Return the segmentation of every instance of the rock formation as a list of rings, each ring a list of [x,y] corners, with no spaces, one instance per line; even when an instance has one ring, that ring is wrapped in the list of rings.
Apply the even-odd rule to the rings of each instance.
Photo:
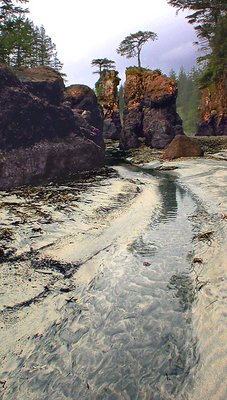
[[[23,83],[23,87],[28,89],[29,92],[38,97],[49,102],[51,104],[55,105],[59,105],[63,102],[64,98],[64,83],[62,77],[59,72],[55,71],[49,67],[41,66],[43,67],[26,68],[22,67],[15,69],[15,73],[19,79]]]
[[[227,68],[225,72],[218,82],[212,84],[208,87],[201,89],[200,112],[200,121],[196,135],[201,136],[210,136],[227,135]]]
[[[87,171],[103,166],[104,160],[104,154],[100,147],[96,145],[91,141],[80,137],[70,137],[63,140],[51,142],[49,141],[42,141],[28,147],[21,147],[17,149],[13,149],[7,152],[0,151],[0,189],[5,190],[20,186],[43,183],[61,178],[72,176],[78,172]]]
[[[21,72],[17,76],[11,69],[1,64],[0,69],[0,151],[1,155],[0,184],[1,189],[9,188],[19,185],[45,181],[82,170],[87,170],[104,165],[104,149],[82,136],[80,124],[76,123],[75,116],[71,108],[64,105],[59,101],[65,97],[62,84],[61,86],[59,75],[52,70],[44,68],[44,78],[40,68],[37,79],[37,69]],[[87,129],[92,131],[92,127],[88,124]],[[46,73],[48,78],[45,84]],[[33,78],[32,70],[35,70]]]
[[[98,104],[96,95],[92,89],[85,85],[75,84],[70,86],[65,89],[65,95],[64,104],[69,106],[73,111],[74,116],[76,125],[80,127],[80,131],[82,135],[93,141],[100,146],[104,148],[103,133],[103,114]]]
[[[118,96],[118,87],[120,80],[118,76],[118,72],[114,70],[104,70],[101,74],[100,78],[96,84],[96,89],[98,93],[98,101],[101,106],[103,110],[104,118],[103,134],[104,138],[115,140],[119,140],[120,136],[121,129],[121,125],[119,109]]]
[[[202,148],[199,143],[196,142],[195,139],[187,137],[188,136],[182,135],[177,135],[172,141],[166,148],[162,156],[163,159],[170,160],[183,157],[199,157],[203,155],[203,151]]]
[[[123,131],[121,139],[121,148],[128,149],[134,147],[138,147],[141,141],[145,141],[146,145],[155,148],[165,148],[172,140],[177,135],[183,134],[182,121],[176,111],[176,103],[177,89],[176,82],[172,79],[162,74],[158,71],[154,71],[138,68],[128,68],[126,71],[126,79],[124,91],[124,96],[126,105],[126,109],[124,115]]]

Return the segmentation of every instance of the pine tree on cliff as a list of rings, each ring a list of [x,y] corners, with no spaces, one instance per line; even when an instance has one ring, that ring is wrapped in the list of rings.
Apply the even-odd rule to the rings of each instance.
[[[94,74],[98,73],[100,76],[101,78],[101,75],[104,70],[108,70],[115,69],[115,62],[106,58],[102,58],[100,59],[93,59],[91,63],[92,67],[98,67],[98,70],[93,72]]]
[[[141,51],[144,44],[150,40],[154,41],[158,38],[156,33],[155,33],[151,31],[138,31],[138,32],[125,37],[125,38],[120,44],[117,50],[117,53],[128,58],[132,58],[137,57],[138,63],[138,67],[141,68]]]

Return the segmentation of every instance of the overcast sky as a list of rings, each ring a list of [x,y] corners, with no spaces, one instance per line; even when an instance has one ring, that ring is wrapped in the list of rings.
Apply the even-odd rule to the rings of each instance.
[[[59,58],[64,64],[64,71],[67,75],[67,84],[78,83],[86,84],[93,88],[98,77],[92,73],[91,60],[95,58],[108,58],[114,60],[121,79],[124,81],[124,72],[126,67],[130,65],[136,65],[137,60],[119,56],[116,52],[116,49],[124,38],[131,33],[147,30],[157,33],[159,39],[154,42],[148,42],[142,49],[142,66],[154,69],[160,68],[167,75],[172,67],[177,72],[182,64],[187,71],[195,64],[195,60],[198,55],[194,45],[195,35],[193,27],[189,25],[182,11],[176,16],[176,9],[168,5],[166,0],[116,0],[109,2],[105,0],[67,0],[63,1],[49,0],[29,0],[30,17],[36,25],[44,25],[46,32],[56,44]]]

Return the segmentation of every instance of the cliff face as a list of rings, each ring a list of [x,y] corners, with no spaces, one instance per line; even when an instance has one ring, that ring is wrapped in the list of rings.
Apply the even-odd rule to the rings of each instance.
[[[118,72],[114,70],[107,71],[103,71],[99,80],[96,85],[98,92],[98,99],[99,103],[102,107],[104,116],[104,120],[103,133],[104,137],[109,139],[118,140],[120,136],[121,128],[120,115],[119,111],[118,96],[118,87],[120,80],[118,76]]]
[[[124,91],[124,96],[126,105],[126,109],[124,115],[123,133],[121,139],[121,145],[125,150],[134,147],[138,147],[141,140],[145,141],[146,145],[156,148],[163,148],[167,146],[176,135],[183,134],[182,123],[181,119],[176,111],[176,103],[177,89],[176,82],[157,71],[135,68],[128,68],[126,71],[126,79]]]
[[[202,89],[201,93],[200,108],[200,123],[198,127],[197,135],[203,136],[220,135],[227,135],[227,69],[222,78],[215,84],[213,84],[209,87]]]

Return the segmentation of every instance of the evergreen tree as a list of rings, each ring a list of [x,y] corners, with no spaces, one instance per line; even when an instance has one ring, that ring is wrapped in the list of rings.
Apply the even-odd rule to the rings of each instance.
[[[169,4],[175,7],[179,10],[183,10],[187,9],[193,12],[186,17],[190,23],[195,25],[195,29],[199,40],[196,44],[200,44],[203,55],[197,59],[198,61],[203,63],[204,71],[205,71],[201,78],[202,84],[206,85],[218,79],[219,77],[227,66],[226,58],[227,38],[226,32],[227,30],[227,0],[168,0]]]
[[[14,21],[15,23],[17,21],[17,17],[23,15],[23,14],[28,12],[28,8],[24,8],[14,5],[15,1],[11,0],[0,0],[0,31],[7,30],[10,28],[12,29],[14,25]],[[24,4],[28,2],[28,0],[18,0],[17,2],[23,3]]]
[[[0,2],[1,6],[0,13],[0,62],[6,63],[11,66],[16,67],[24,66],[29,67],[45,65],[53,68],[59,71],[61,70],[63,65],[57,57],[56,45],[52,42],[51,38],[47,35],[43,26],[39,28],[34,26],[33,22],[24,16],[29,11],[19,6],[15,6],[13,0],[4,0]],[[27,3],[28,0],[18,0],[22,3]]]
[[[18,30],[19,25],[21,25],[21,21],[22,17],[28,10],[21,7],[14,5],[15,1],[9,0],[0,0],[0,62],[9,62],[9,56],[14,46],[16,37],[15,30]],[[28,0],[21,0],[20,3],[27,3]]]
[[[181,66],[177,79],[178,90],[177,105],[177,111],[181,117],[183,121],[184,130],[186,134],[191,135],[195,133],[198,119],[199,95],[198,83],[198,79],[200,75],[200,72],[194,68],[187,74],[182,66]]]
[[[172,79],[177,80],[177,74],[176,73],[172,68],[169,73],[169,77]]]
[[[115,69],[115,62],[106,58],[102,58],[100,59],[93,59],[91,63],[92,67],[98,67],[98,70],[93,72],[94,74],[98,73],[100,76],[101,77],[102,72],[106,70],[111,70]]]
[[[21,66],[30,66],[32,55],[33,33],[34,33],[33,29],[33,25],[31,23],[27,18],[22,17],[17,19],[17,23],[14,27],[12,34],[11,32],[12,44],[11,53],[9,59],[9,65],[20,67]]]
[[[197,30],[198,36],[209,41],[215,33],[215,29],[223,15],[226,15],[227,9],[227,4],[226,0],[168,0],[168,3],[179,10],[189,10],[193,12],[186,17],[191,24],[195,24],[195,29]]]
[[[157,34],[153,32],[149,31],[138,31],[138,32],[125,37],[125,38],[120,44],[117,50],[117,53],[128,58],[138,57],[137,58],[138,64],[138,68],[141,68],[141,52],[142,48],[144,45],[148,40],[152,40],[153,41],[157,39]]]

